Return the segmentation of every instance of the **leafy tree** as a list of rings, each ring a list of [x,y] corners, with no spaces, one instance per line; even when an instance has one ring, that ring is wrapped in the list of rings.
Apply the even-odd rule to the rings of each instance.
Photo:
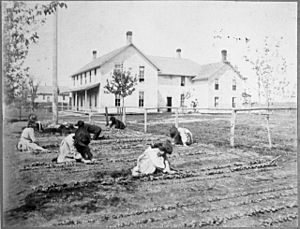
[[[122,111],[124,111],[124,98],[132,94],[135,90],[135,88],[134,88],[137,83],[137,78],[132,76],[130,71],[114,70],[112,75],[112,79],[110,82],[107,78],[107,83],[104,88],[108,90],[109,92],[122,99]]]
[[[3,65],[5,97],[5,103],[10,104],[15,102],[23,96],[23,88],[29,75],[28,73],[29,69],[28,67],[23,65],[26,57],[27,57],[30,44],[36,43],[39,37],[36,31],[40,25],[45,24],[46,16],[54,13],[58,7],[63,8],[68,6],[65,3],[54,1],[44,4],[35,3],[31,2],[27,3],[22,1],[8,1],[2,3],[3,23]]]
[[[34,112],[35,107],[36,103],[35,105],[35,100],[37,97],[37,91],[40,83],[39,81],[35,82],[35,80],[31,77],[29,77],[28,84],[28,94],[30,98],[30,101],[31,111]]]

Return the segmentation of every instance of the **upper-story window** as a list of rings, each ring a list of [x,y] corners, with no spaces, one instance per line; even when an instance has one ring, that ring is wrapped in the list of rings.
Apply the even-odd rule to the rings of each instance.
[[[47,102],[50,102],[50,97],[48,96],[47,98]]]
[[[233,79],[232,84],[232,90],[235,91],[236,91],[236,79]]]
[[[83,78],[81,73],[80,78],[80,85],[82,85],[82,78]]]
[[[185,77],[183,76],[181,76],[181,86],[185,86]]]
[[[65,99],[65,95],[63,95],[63,102]]]
[[[89,81],[91,84],[92,80],[91,74],[92,74],[90,70],[89,72]]]
[[[145,67],[143,66],[139,66],[139,82],[144,82],[145,79],[144,78]]]
[[[115,63],[114,70],[118,71],[122,71],[123,69],[123,64],[117,63],[116,65]]]
[[[95,67],[94,72],[95,77],[97,73],[97,69]]]
[[[73,78],[73,86],[75,86],[75,75]]]
[[[79,76],[77,74],[76,79],[76,85],[78,85]]]
[[[43,100],[45,100],[45,95],[43,95]]]
[[[87,84],[87,75],[85,71],[84,76],[85,80],[85,84]]]
[[[145,92],[141,91],[139,93],[139,107],[143,107],[144,105],[144,93]]]
[[[219,80],[217,79],[215,79],[215,90],[219,90]]]

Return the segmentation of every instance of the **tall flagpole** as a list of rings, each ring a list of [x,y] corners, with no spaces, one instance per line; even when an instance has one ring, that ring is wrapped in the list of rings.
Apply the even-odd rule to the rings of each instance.
[[[57,75],[57,48],[58,44],[57,40],[58,20],[58,8],[60,7],[57,7],[56,11],[54,14],[54,18],[53,20],[54,22],[53,26],[54,30],[53,37],[53,74],[52,78],[53,94],[53,98],[52,107],[53,117],[52,119],[54,124],[58,124],[58,94]]]

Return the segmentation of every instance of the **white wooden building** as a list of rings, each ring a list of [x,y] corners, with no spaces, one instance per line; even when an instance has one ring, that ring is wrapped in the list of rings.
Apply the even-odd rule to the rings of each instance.
[[[120,99],[109,93],[104,88],[108,79],[110,80],[114,69],[118,69],[129,70],[133,76],[137,77],[138,83],[133,94],[125,98],[125,106],[130,107],[137,107],[136,111],[142,111],[138,108],[159,107],[171,106],[176,107],[188,107],[192,106],[192,102],[197,102],[197,107],[204,108],[229,108],[242,106],[243,100],[242,95],[244,91],[246,78],[242,76],[231,64],[227,59],[227,54],[226,50],[222,50],[219,62],[205,65],[201,65],[189,59],[182,58],[180,49],[176,49],[177,57],[168,57],[150,56],[145,54],[132,43],[132,32],[126,32],[126,45],[110,52],[98,58],[96,51],[93,51],[93,60],[71,75],[72,85],[71,89],[72,95],[72,109],[77,110],[103,112],[105,107],[115,107],[120,106]]]

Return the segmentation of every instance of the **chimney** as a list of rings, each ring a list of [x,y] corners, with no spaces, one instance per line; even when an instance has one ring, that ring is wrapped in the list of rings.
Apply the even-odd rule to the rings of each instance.
[[[222,50],[221,52],[222,58],[222,62],[225,62],[223,63],[228,62],[227,59],[227,50]]]
[[[95,50],[94,49],[92,53],[93,55],[93,59],[94,61],[97,57],[97,51]]]
[[[127,45],[132,44],[132,32],[131,31],[127,31],[126,36],[127,44],[129,44]]]
[[[177,49],[176,51],[178,59],[179,58],[181,58],[181,49]]]

